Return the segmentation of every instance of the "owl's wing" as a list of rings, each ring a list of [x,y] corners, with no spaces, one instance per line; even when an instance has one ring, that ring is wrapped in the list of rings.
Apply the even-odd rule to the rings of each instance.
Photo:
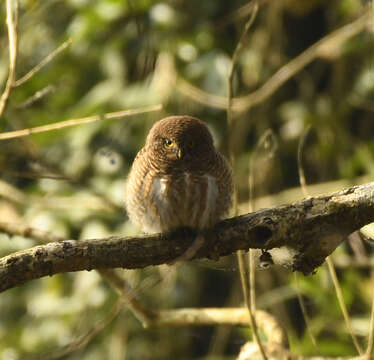
[[[217,207],[217,218],[221,218],[225,216],[231,208],[233,200],[233,193],[234,189],[232,168],[226,158],[218,152],[216,152],[215,160],[210,167],[210,174],[216,178],[219,193]]]
[[[140,226],[139,221],[142,214],[145,210],[144,195],[143,197],[145,183],[145,179],[147,175],[149,167],[148,162],[147,156],[147,152],[146,148],[142,148],[136,156],[134,160],[127,179],[125,187],[125,207],[127,211],[129,218],[136,224]]]

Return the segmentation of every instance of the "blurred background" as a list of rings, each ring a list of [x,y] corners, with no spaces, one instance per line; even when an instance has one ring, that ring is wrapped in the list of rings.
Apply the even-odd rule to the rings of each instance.
[[[155,121],[171,114],[188,114],[204,120],[213,132],[217,146],[226,153],[228,138],[236,158],[234,171],[241,213],[249,210],[249,181],[253,183],[254,208],[274,206],[304,198],[299,183],[297,156],[299,142],[307,128],[311,126],[303,147],[303,165],[310,194],[321,194],[372,180],[374,173],[374,19],[369,27],[359,21],[369,11],[370,1],[360,0],[262,0],[255,21],[244,39],[233,77],[234,100],[233,125],[228,129],[225,98],[228,92],[228,73],[233,53],[253,8],[253,3],[240,0],[227,1],[77,0],[19,0],[17,30],[19,40],[16,74],[18,80],[67,40],[66,47],[28,80],[13,88],[0,121],[0,133],[116,111],[162,104],[163,110],[87,124],[0,141],[0,221],[34,227],[68,239],[98,238],[116,234],[133,235],[137,230],[130,224],[123,208],[125,179],[134,157],[143,144],[148,131]],[[95,271],[59,275],[30,282],[0,295],[0,360],[30,359],[233,359],[250,336],[249,329],[227,326],[166,328],[145,330],[128,310],[116,311],[118,295]],[[323,266],[312,276],[295,278],[289,270],[277,266],[257,273],[257,306],[272,313],[286,329],[293,352],[304,355],[355,355],[356,351],[346,329],[327,268]],[[235,256],[215,262],[194,261],[168,268],[158,267],[122,272],[143,302],[152,310],[169,308],[242,306],[242,296]],[[333,257],[354,331],[362,345],[366,344],[369,327],[374,275],[369,263],[374,251],[370,243],[355,235],[335,251]],[[8,76],[9,62],[6,5],[4,0],[0,5],[0,83],[2,92]],[[0,232],[0,256],[41,243],[36,240]],[[308,334],[297,298],[297,291],[301,292],[310,320],[310,329],[317,340],[318,352]],[[304,64],[290,63],[311,46],[315,47]],[[353,24],[343,41],[337,31],[349,23]],[[288,80],[273,77],[284,65]],[[332,38],[322,46],[313,45],[330,33]],[[264,134],[271,134],[264,143],[257,143]]]

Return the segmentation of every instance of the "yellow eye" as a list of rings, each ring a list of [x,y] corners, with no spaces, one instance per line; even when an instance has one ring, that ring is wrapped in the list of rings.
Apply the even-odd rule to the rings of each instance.
[[[174,145],[173,141],[172,141],[169,139],[165,139],[165,146],[170,147],[172,147]]]

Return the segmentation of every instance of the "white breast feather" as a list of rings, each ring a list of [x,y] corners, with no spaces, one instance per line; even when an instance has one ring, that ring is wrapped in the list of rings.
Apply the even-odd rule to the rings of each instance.
[[[160,232],[163,231],[163,224],[170,224],[176,222],[182,221],[187,225],[198,228],[204,228],[211,225],[211,219],[216,210],[218,192],[218,188],[216,180],[213,176],[206,174],[202,176],[204,185],[199,186],[199,181],[195,182],[188,173],[184,173],[184,179],[185,191],[189,199],[184,202],[181,209],[182,219],[178,220],[175,214],[169,210],[166,197],[170,180],[166,178],[156,177],[153,181],[150,193],[151,201],[157,209],[151,207],[146,209],[142,222],[144,231],[150,233]],[[203,209],[200,208],[201,195],[202,189],[206,187],[207,192]],[[173,195],[177,197],[177,189],[170,189]],[[154,212],[157,211],[159,215]]]
[[[167,187],[167,179],[157,177],[153,180],[151,189],[149,194],[152,201],[157,208],[157,210],[151,207],[147,207],[142,219],[143,226],[143,230],[148,233],[154,233],[162,231],[162,225],[160,222],[160,218],[163,219],[163,223],[168,221],[167,217],[168,213],[164,210],[166,209],[165,204],[162,203],[165,201],[165,194]],[[159,216],[154,212],[158,210]]]
[[[203,215],[200,220],[200,226],[202,227],[206,227],[204,226],[209,225],[212,214],[214,213],[216,209],[216,205],[218,194],[218,190],[217,183],[215,177],[206,174],[204,177],[207,181],[207,191],[206,202],[204,210]]]

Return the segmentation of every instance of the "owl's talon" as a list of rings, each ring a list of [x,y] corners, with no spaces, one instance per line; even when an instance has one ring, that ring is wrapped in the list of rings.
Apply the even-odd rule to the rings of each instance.
[[[174,265],[177,262],[191,260],[197,253],[199,249],[203,246],[204,242],[204,236],[200,234],[198,234],[196,238],[195,238],[193,242],[182,255],[178,257],[168,264]]]

